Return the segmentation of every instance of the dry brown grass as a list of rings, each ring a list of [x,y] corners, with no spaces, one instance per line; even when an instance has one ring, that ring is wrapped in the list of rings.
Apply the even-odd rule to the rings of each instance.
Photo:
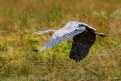
[[[115,10],[121,7],[120,5],[121,1],[119,0],[114,1],[112,0],[56,0],[4,0],[0,0],[0,81],[120,81],[121,79],[121,43],[120,45],[121,40],[120,35],[121,37],[121,18],[120,13],[116,13],[119,15],[111,15]],[[62,27],[68,20],[75,20],[85,22],[95,27],[97,31],[106,33],[109,37],[102,39],[104,38],[97,37],[97,40],[95,44],[91,49],[89,54],[84,60],[79,63],[76,63],[68,58],[69,53],[71,46],[71,40],[64,42],[53,48],[46,51],[37,53],[32,50],[37,49],[43,46],[47,41],[50,37],[49,35],[45,36],[32,36],[31,33],[39,30],[46,29],[56,28],[57,29]]]

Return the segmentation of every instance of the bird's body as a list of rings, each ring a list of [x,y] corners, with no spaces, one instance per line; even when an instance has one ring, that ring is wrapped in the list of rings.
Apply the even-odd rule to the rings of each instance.
[[[89,51],[89,50],[94,43],[96,38],[96,34],[97,35],[104,37],[106,36],[105,34],[96,32],[96,29],[92,27],[87,24],[81,22],[73,21],[69,21],[65,26],[64,28],[57,30],[51,30],[41,31],[33,33],[34,34],[42,34],[50,32],[54,32],[53,36],[52,37],[47,44],[47,46],[46,44],[43,48],[39,49],[42,51],[43,50],[47,50],[45,49],[50,48],[62,42],[63,41],[73,37],[73,41],[72,46],[70,53],[70,58],[77,61],[75,62],[78,62],[79,61],[86,57]]]

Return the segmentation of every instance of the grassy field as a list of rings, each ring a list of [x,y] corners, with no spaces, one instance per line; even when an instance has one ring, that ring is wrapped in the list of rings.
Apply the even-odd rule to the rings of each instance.
[[[0,0],[0,81],[121,81],[121,10],[118,8],[121,8],[121,0]],[[76,63],[68,58],[71,46],[71,39],[60,44],[53,48],[43,52],[38,53],[33,50],[39,49],[46,44],[48,40],[51,36],[49,35],[38,36],[32,35],[33,32],[45,29],[49,29],[53,28],[58,29],[64,26],[69,20],[73,20],[85,22],[93,26],[100,32],[106,33],[109,36],[106,38],[97,37],[97,40],[95,44],[91,49],[89,54],[82,62]]]

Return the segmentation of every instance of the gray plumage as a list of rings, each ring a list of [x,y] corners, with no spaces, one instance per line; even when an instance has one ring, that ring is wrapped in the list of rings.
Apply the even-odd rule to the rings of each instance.
[[[96,38],[96,35],[98,35],[102,37],[106,37],[106,35],[105,34],[96,32],[96,29],[89,25],[85,23],[74,21],[69,21],[62,29],[56,30],[48,30],[36,32],[32,33],[35,34],[43,34],[52,32],[54,33],[52,37],[44,47],[39,50],[42,51],[55,46],[63,41],[67,40],[68,39],[73,37],[72,50],[71,48],[70,54],[70,58],[77,61],[75,62],[78,62],[79,61],[86,57],[89,51],[89,50],[94,43]]]

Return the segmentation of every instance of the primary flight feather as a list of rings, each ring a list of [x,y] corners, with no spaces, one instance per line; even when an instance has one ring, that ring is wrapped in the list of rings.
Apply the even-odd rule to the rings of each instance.
[[[106,35],[105,34],[96,32],[96,29],[89,25],[88,24],[76,21],[69,21],[62,29],[56,30],[48,30],[36,32],[32,33],[35,34],[39,34],[52,33],[52,32],[54,33],[52,37],[44,47],[40,49],[42,51],[55,46],[63,41],[73,37],[72,47],[70,52],[70,56],[69,57],[77,62],[81,60],[86,57],[89,51],[89,50],[94,43],[96,38],[96,35],[98,35],[102,37],[106,37]]]

